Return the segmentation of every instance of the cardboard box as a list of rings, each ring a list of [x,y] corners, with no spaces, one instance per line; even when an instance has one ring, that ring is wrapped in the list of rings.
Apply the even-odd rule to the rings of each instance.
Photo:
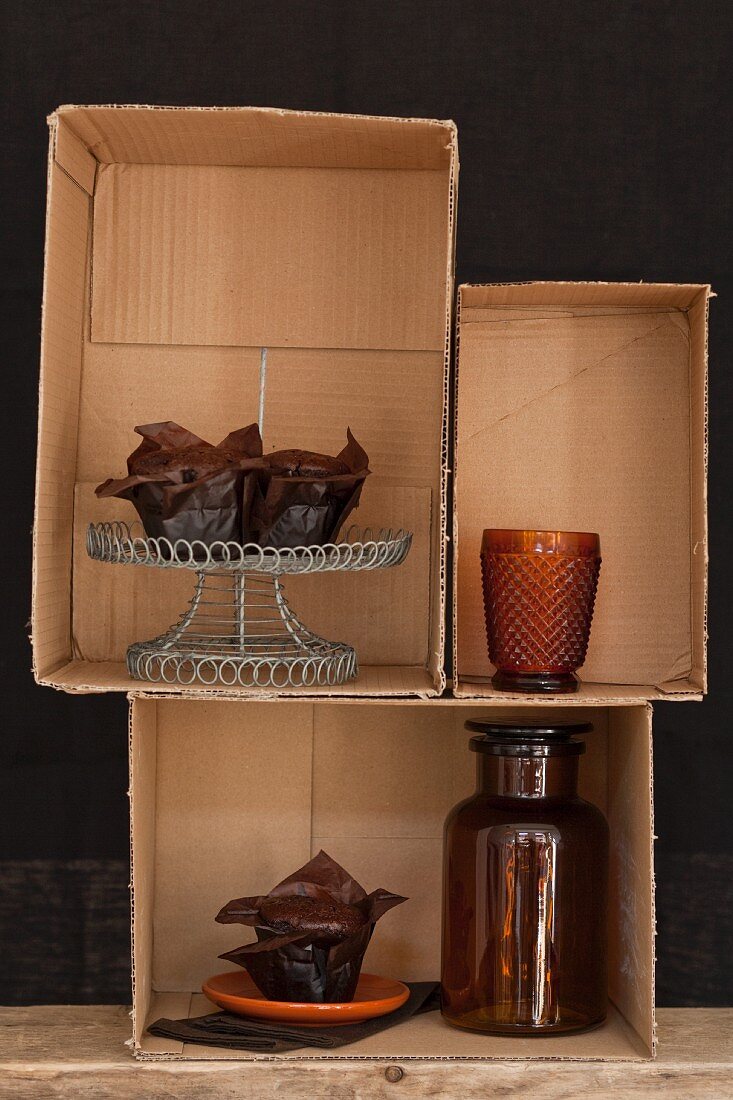
[[[249,940],[248,929],[215,924],[214,915],[229,898],[268,889],[323,847],[370,889],[380,886],[408,895],[411,900],[382,919],[364,963],[368,971],[417,980],[439,977],[442,829],[447,810],[474,789],[475,754],[469,753],[464,721],[478,710],[446,701],[341,705],[301,701],[257,702],[173,700],[138,696],[131,705],[130,747],[132,832],[134,1051],[142,1058],[256,1058],[240,1052],[173,1043],[146,1035],[146,1025],[161,1016],[181,1018],[211,1010],[200,989],[203,979],[232,967],[217,956]],[[577,1058],[623,1060],[651,1058],[654,1044],[654,934],[651,706],[643,704],[567,711],[594,723],[581,764],[581,794],[604,809],[611,831],[610,912],[610,1016],[605,1026],[585,1034],[541,1040],[493,1037],[455,1030],[434,1012],[328,1056],[351,1059],[410,1059]],[[319,1057],[303,1049],[284,1058]],[[505,704],[502,716],[517,712]]]
[[[457,697],[502,698],[491,686],[481,590],[480,547],[483,528],[545,528],[600,532],[603,559],[593,627],[579,695],[563,702],[600,702],[611,698],[700,699],[706,689],[707,473],[707,321],[710,287],[695,285],[536,282],[504,285],[467,285],[459,287],[454,518],[454,690]]]
[[[336,453],[349,426],[370,454],[372,474],[354,520],[363,525],[408,527],[416,538],[404,567],[371,573],[295,578],[285,585],[294,607],[312,629],[355,645],[362,668],[359,679],[333,691],[359,695],[435,695],[443,690],[448,372],[457,160],[455,127],[451,122],[311,114],[278,110],[69,106],[51,116],[43,319],[32,626],[36,680],[73,693],[134,688],[123,663],[128,644],[155,636],[179,617],[193,589],[193,574],[106,565],[88,560],[83,539],[89,521],[135,518],[128,502],[96,499],[93,487],[108,476],[123,475],[137,424],[173,418],[215,443],[232,429],[256,420],[263,399],[266,449],[297,446]],[[260,371],[261,347],[268,347],[266,373]]]

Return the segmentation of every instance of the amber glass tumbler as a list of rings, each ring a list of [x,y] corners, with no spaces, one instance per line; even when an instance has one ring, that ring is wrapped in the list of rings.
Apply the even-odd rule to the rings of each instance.
[[[584,742],[571,735],[592,730],[592,725],[549,722],[496,722],[479,720],[465,725],[485,735],[472,738],[469,746],[477,755],[478,788],[475,795],[453,808],[445,824],[442,975],[442,1014],[448,1022],[462,1028],[501,1034],[540,1035],[571,1032],[600,1024],[607,1013],[607,937],[608,825],[600,810],[577,796],[578,755],[585,751]]]
[[[599,535],[594,533],[491,529],[484,531],[481,552],[484,604],[490,661],[498,668],[492,682],[497,689],[516,692],[567,693],[577,691],[578,681],[575,672],[585,661],[601,563]]]

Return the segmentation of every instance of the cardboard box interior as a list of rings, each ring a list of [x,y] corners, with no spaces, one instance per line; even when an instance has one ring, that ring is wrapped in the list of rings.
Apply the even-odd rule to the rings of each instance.
[[[707,313],[710,287],[702,285],[539,283],[459,287],[454,531],[455,551],[455,618],[454,685],[456,696],[498,697],[491,686],[481,590],[480,549],[483,528],[521,528],[599,531],[603,560],[587,661],[579,673],[588,689],[613,684],[639,685],[635,691],[647,697],[699,698],[706,688],[706,460]]]
[[[265,450],[297,446],[336,454],[344,444],[347,424],[368,452],[372,471],[353,522],[376,527],[410,527],[416,537],[404,567],[360,576],[297,578],[286,586],[294,607],[310,627],[356,646],[363,673],[345,689],[354,694],[435,694],[443,690],[447,379],[452,287],[453,212],[457,166],[453,123],[321,115],[260,109],[68,108],[51,117],[34,566],[33,635],[35,672],[39,681],[74,692],[132,688],[123,663],[128,644],[156,635],[179,617],[193,588],[193,574],[105,565],[87,560],[83,537],[89,521],[136,517],[129,502],[96,500],[93,488],[107,477],[124,475],[126,458],[136,445],[133,425],[172,418],[212,442],[263,414]]]
[[[412,980],[439,978],[442,823],[451,806],[474,789],[475,756],[468,751],[464,722],[477,708],[440,703],[338,705],[285,700],[277,704],[137,698],[132,701],[130,743],[133,881],[133,967],[135,1048],[141,1057],[250,1058],[245,1053],[174,1043],[145,1035],[146,1024],[161,1016],[182,1018],[211,1010],[200,990],[203,979],[233,967],[217,956],[252,938],[250,929],[215,924],[214,914],[230,898],[267,890],[323,847],[369,889],[384,886],[411,898],[381,920],[366,958],[365,970]],[[581,767],[581,794],[602,807],[611,828],[610,951],[611,1012],[607,1024],[587,1034],[540,1040],[491,1037],[455,1030],[433,1012],[343,1050],[342,1057],[543,1058],[635,1059],[651,1056],[653,1045],[654,914],[652,843],[651,707],[639,705],[567,711],[595,723]],[[284,1057],[313,1057],[306,1049]]]

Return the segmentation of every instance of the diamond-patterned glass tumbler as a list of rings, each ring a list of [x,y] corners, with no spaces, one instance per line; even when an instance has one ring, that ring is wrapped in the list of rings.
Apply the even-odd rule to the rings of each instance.
[[[491,682],[500,690],[535,693],[570,693],[577,690],[578,682],[575,672],[585,662],[601,562],[599,534],[553,531],[490,529],[484,531],[481,552],[484,602],[490,661],[498,668]]]

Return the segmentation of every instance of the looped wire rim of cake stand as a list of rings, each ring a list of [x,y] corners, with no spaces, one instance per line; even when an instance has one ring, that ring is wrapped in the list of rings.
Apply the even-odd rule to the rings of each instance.
[[[90,523],[87,532],[87,551],[91,559],[116,564],[148,565],[163,568],[186,568],[197,572],[222,571],[258,572],[275,576],[332,571],[370,570],[395,566],[404,561],[411,547],[412,533],[401,530],[349,527],[342,542],[282,549],[260,547],[254,543],[243,544],[219,541],[208,545],[198,540],[155,538],[147,537],[139,521],[129,525],[121,521]]]
[[[87,550],[91,558],[102,562],[195,570],[197,579],[190,605],[177,622],[156,638],[128,646],[127,667],[133,679],[187,686],[240,687],[272,691],[291,688],[326,688],[345,683],[359,674],[356,653],[350,644],[327,641],[304,625],[287,603],[280,578],[298,574],[381,569],[402,564],[411,547],[411,532],[350,527],[341,543],[288,549],[262,548],[254,544],[189,542],[146,537],[141,524],[116,521],[88,525]]]

